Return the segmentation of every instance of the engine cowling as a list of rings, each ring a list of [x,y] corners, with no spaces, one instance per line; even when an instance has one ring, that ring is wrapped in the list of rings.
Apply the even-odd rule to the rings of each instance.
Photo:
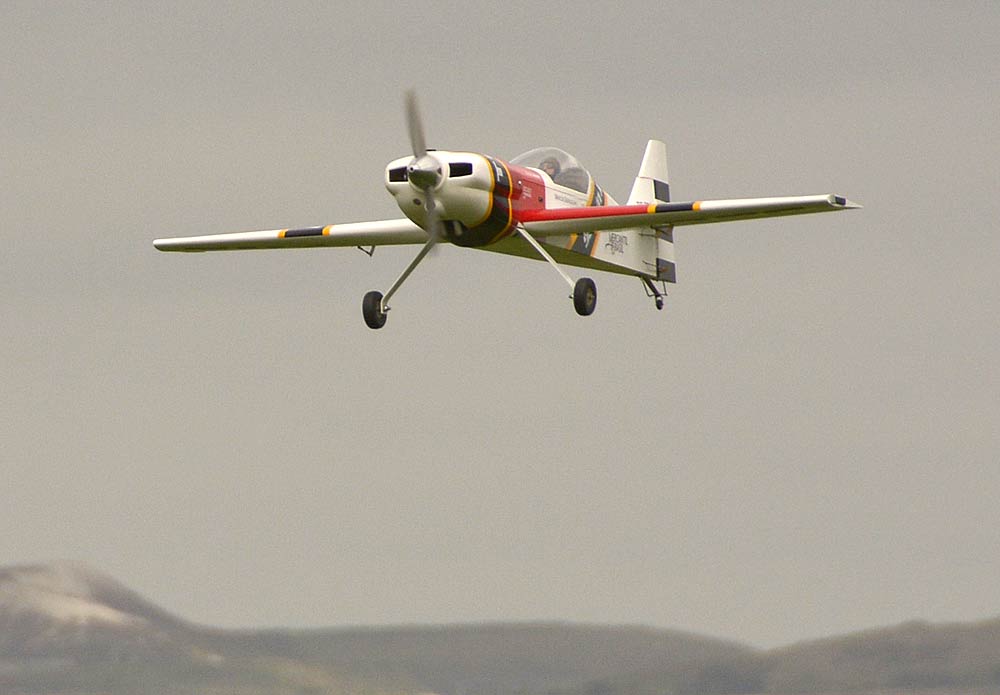
[[[439,151],[432,151],[426,153],[441,163],[438,182],[430,188],[447,239],[458,246],[483,246],[502,238],[514,228],[511,206],[512,185],[509,167],[500,160],[476,153]],[[426,181],[410,181],[408,169],[414,161],[414,157],[405,157],[390,162],[385,169],[385,185],[404,214],[418,225],[424,226],[426,221],[426,195],[422,187],[427,185]]]

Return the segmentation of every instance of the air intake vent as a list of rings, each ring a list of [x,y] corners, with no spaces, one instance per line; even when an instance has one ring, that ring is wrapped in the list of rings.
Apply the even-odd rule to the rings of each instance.
[[[453,162],[449,164],[449,171],[450,177],[457,177],[468,176],[473,173],[473,164],[466,162]]]
[[[408,180],[406,167],[398,167],[393,169],[389,170],[389,182],[404,182]]]

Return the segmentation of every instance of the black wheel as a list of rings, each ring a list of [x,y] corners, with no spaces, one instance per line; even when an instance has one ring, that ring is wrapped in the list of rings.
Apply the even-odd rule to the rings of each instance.
[[[588,316],[592,314],[596,308],[597,296],[596,284],[589,278],[579,278],[575,284],[574,293],[574,306],[578,314],[582,316]]]
[[[385,325],[387,316],[381,309],[381,303],[383,295],[377,291],[370,291],[364,297],[362,307],[365,322],[369,328],[378,329]]]

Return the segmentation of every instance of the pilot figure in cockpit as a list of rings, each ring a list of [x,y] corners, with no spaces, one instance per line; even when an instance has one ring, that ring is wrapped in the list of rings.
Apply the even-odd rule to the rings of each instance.
[[[561,168],[557,159],[553,157],[548,157],[540,163],[539,168],[547,174],[551,178],[554,180],[559,173]]]

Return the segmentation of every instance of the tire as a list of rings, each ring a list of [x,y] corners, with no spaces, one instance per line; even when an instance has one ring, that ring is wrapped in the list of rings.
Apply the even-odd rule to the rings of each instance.
[[[370,291],[364,297],[362,305],[362,309],[365,322],[369,328],[374,329],[382,328],[386,322],[387,316],[381,309],[381,303],[383,295],[377,291]]]
[[[575,284],[574,291],[574,306],[577,313],[582,316],[588,316],[592,314],[596,308],[597,298],[597,292],[595,282],[589,278],[579,278]]]

